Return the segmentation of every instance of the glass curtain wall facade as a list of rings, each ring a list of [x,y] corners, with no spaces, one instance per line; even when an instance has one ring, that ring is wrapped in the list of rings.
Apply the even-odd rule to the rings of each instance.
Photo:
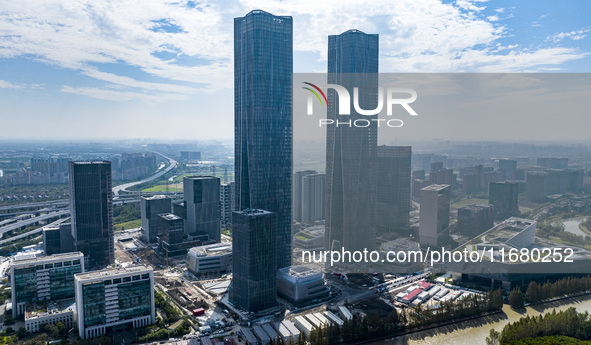
[[[376,192],[376,180],[375,176],[377,143],[377,126],[374,120],[378,115],[370,116],[359,115],[351,104],[351,115],[339,117],[338,97],[335,89],[328,89],[328,98],[327,117],[335,121],[354,121],[358,119],[369,120],[371,124],[363,128],[352,126],[327,126],[326,174],[326,223],[325,244],[327,250],[339,250],[343,248],[350,251],[367,249],[371,250],[375,247],[376,229],[375,214]],[[378,100],[378,63],[379,39],[377,34],[366,34],[358,30],[350,30],[340,35],[330,35],[328,41],[328,84],[337,84],[347,89],[353,101],[354,87],[359,89],[359,106],[366,110],[376,109]]]
[[[13,262],[10,267],[13,311],[13,316],[21,315],[25,312],[27,303],[45,300],[50,300],[54,301],[71,298],[74,298],[74,275],[79,273],[84,272],[83,257],[81,253],[67,253],[22,260],[18,260]]]
[[[275,213],[275,244],[279,267],[290,266],[291,259],[292,127],[292,94],[293,48],[292,17],[275,15],[256,9],[245,16],[234,20],[235,107],[235,176],[236,210],[243,210],[249,208],[263,209]]]
[[[70,175],[70,205],[72,221],[72,235],[76,250],[84,253],[87,270],[100,269],[114,263],[114,242],[111,168],[111,163],[107,161],[100,162],[69,162]]]
[[[247,209],[247,210],[234,212],[232,217],[233,257],[232,265],[233,273],[232,286],[230,290],[230,302],[239,308],[252,312],[257,312],[276,307],[277,287],[276,277],[277,269],[275,247],[269,244],[275,242],[274,219],[274,214],[263,210]]]

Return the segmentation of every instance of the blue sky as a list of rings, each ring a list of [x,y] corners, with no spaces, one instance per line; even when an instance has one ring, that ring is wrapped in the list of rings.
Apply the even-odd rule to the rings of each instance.
[[[438,1],[434,0],[318,1],[175,1],[23,0],[5,2],[0,10],[0,139],[101,139],[118,138],[205,139],[230,138],[233,132],[233,18],[258,8],[280,15],[292,15],[294,19],[294,72],[325,72],[327,36],[355,28],[380,35],[380,72],[591,72],[591,2],[584,0],[563,2],[555,1]]]

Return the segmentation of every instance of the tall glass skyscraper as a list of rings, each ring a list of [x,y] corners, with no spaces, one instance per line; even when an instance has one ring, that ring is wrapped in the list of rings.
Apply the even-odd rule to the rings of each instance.
[[[98,162],[69,162],[70,191],[70,203],[72,230],[72,236],[74,240],[75,250],[82,252],[85,258],[85,267],[89,270],[100,269],[114,263],[114,241],[111,166],[111,162],[105,161]]]
[[[376,187],[377,127],[375,121],[370,121],[378,117],[361,115],[351,108],[351,116],[339,116],[337,92],[329,88],[328,99],[327,117],[336,121],[354,121],[358,119],[370,120],[368,127],[327,126],[326,186],[327,190],[326,201],[326,230],[325,234],[327,250],[339,250],[343,247],[347,250],[370,250],[375,247],[376,227],[375,217]],[[346,88],[353,99],[355,86],[359,91],[359,105],[362,109],[369,110],[376,108],[378,99],[378,43],[379,39],[377,34],[366,34],[358,30],[350,30],[339,35],[330,35],[328,42],[328,83],[341,85]]]
[[[292,93],[293,49],[292,18],[288,16],[276,16],[260,10],[256,10],[240,18],[235,18],[234,25],[235,101],[235,176],[236,210],[251,208],[267,210],[275,214],[276,247],[278,268],[291,265],[291,216],[292,168]]]
[[[233,257],[232,262],[233,279],[229,297],[231,303],[240,308],[252,312],[258,312],[276,307],[277,291],[277,269],[275,248],[267,243],[275,240],[276,233],[273,228],[275,223],[273,213],[264,210],[247,209],[234,212],[232,216],[232,235],[233,239],[232,250]]]

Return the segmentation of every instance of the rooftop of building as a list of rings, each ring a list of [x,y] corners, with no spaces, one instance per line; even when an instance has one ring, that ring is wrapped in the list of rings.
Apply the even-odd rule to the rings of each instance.
[[[465,209],[477,211],[477,210],[486,209],[493,207],[493,205],[489,204],[472,204],[470,205],[457,208],[460,209]]]
[[[306,278],[312,278],[316,279],[318,278],[322,278],[322,274],[320,270],[314,267],[307,266],[303,265],[299,265],[295,266],[291,266],[279,269],[278,276],[293,281],[295,281]]]
[[[182,218],[174,214],[170,213],[166,213],[162,214],[159,214],[159,217],[161,217],[167,220],[177,220],[182,219]]]
[[[78,165],[87,164],[111,164],[111,162],[109,161],[70,161],[70,163]]]
[[[394,252],[403,251],[409,251],[418,249],[418,243],[407,238],[399,238],[394,240],[383,243],[380,247],[380,251],[396,251]]]
[[[210,180],[215,179],[219,180],[221,178],[217,177],[208,175],[194,175],[192,176],[188,176],[184,177],[184,179],[195,180]]]
[[[433,184],[431,185],[430,185],[421,189],[421,190],[430,191],[440,191],[445,189],[446,188],[450,187],[449,185],[445,184]]]
[[[51,301],[46,301],[48,300],[33,302],[27,304],[27,309],[25,313],[25,320],[29,320],[33,318],[39,318],[51,315],[59,314],[65,312],[73,312],[76,310],[76,306],[75,299],[63,299],[65,300]]]
[[[170,197],[165,195],[154,195],[152,196],[142,196],[143,199],[148,200],[153,200],[166,199],[170,199]]]
[[[147,265],[133,265],[129,266],[110,267],[105,269],[89,272],[74,275],[76,280],[88,280],[100,278],[107,278],[112,276],[123,275],[128,274],[141,273],[149,271],[153,271],[152,267]]]
[[[83,259],[84,257],[81,252],[72,252],[70,253],[64,253],[49,255],[48,256],[44,255],[40,256],[30,256],[23,254],[19,259],[19,255],[15,256],[14,261],[10,264],[19,266],[31,264],[35,264],[49,262],[57,262],[66,260]]]
[[[232,243],[216,243],[212,244],[201,246],[191,248],[189,252],[193,254],[197,257],[218,256],[232,253]]]
[[[494,227],[473,239],[468,243],[474,245],[474,244],[499,245],[504,245],[509,240],[531,226],[536,224],[536,221],[517,217],[511,217]]]
[[[249,216],[264,215],[268,214],[272,214],[272,212],[260,209],[248,208],[241,211],[235,211],[235,213],[236,213]]]

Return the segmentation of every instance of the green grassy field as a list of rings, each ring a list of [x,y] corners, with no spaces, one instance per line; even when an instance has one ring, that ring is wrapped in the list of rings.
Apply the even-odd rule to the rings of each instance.
[[[473,198],[469,198],[471,199],[467,199],[456,202],[452,204],[451,203],[451,207],[457,208],[466,206],[477,203],[482,204],[488,204],[488,200],[487,199]]]
[[[114,230],[117,231],[121,230],[123,228],[124,230],[141,227],[141,219],[136,219],[138,220],[134,220],[122,223],[116,224],[114,226]]]
[[[166,185],[158,185],[148,188],[141,190],[144,192],[165,192],[166,190]],[[182,193],[183,189],[181,188],[174,187],[170,185],[169,186],[169,191],[172,192],[177,192],[181,191]]]

